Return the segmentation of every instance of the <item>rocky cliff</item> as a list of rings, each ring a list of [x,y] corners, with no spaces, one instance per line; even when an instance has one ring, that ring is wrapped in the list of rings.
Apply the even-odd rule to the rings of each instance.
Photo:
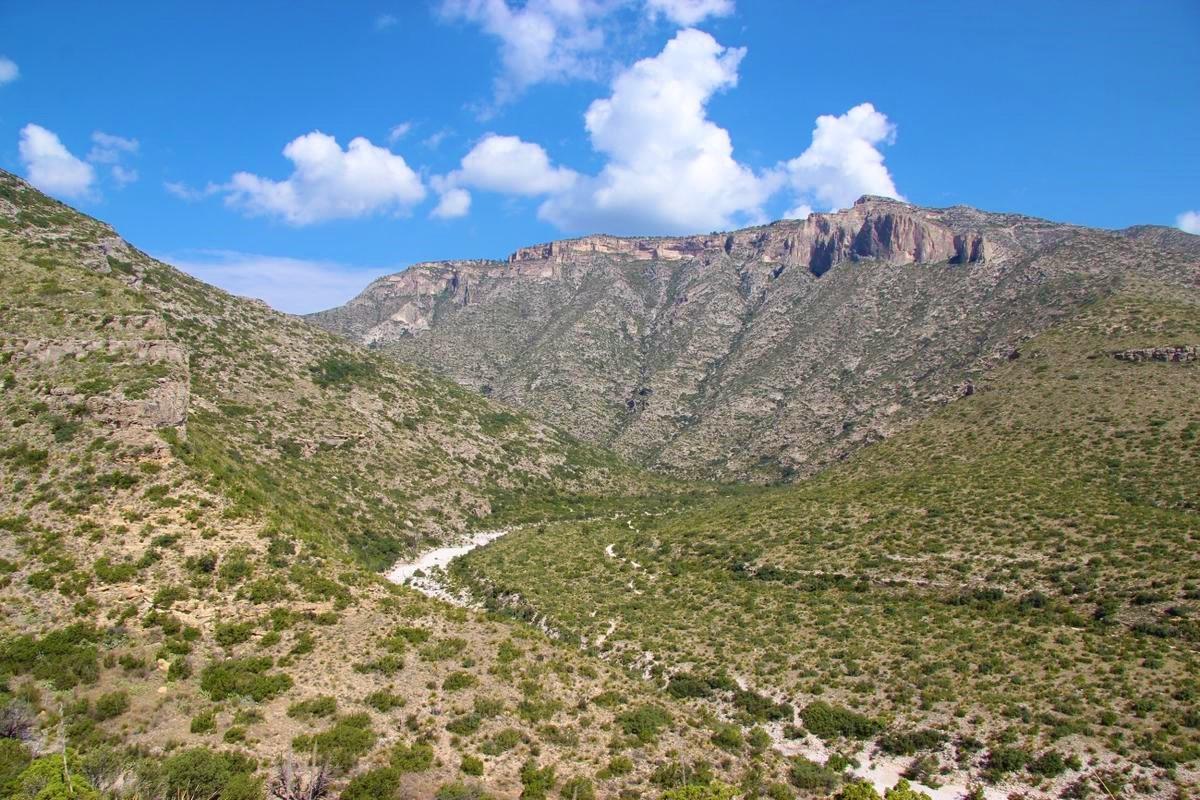
[[[1132,279],[1195,287],[1200,257],[1188,236],[1146,226],[1116,233],[967,208],[928,209],[885,198],[865,197],[844,211],[725,233],[680,237],[589,236],[519,249],[506,260],[426,263],[378,280],[347,305],[310,316],[318,325],[427,366],[640,461],[676,473],[707,477],[772,480],[810,473],[862,445],[886,437],[959,395],[974,375],[1016,354],[1023,342],[1074,309]]]

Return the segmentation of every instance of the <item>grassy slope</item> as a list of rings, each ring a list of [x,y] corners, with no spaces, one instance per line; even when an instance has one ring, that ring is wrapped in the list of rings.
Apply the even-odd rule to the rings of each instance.
[[[567,635],[594,638],[616,624],[601,649],[614,660],[643,664],[645,649],[668,674],[686,668],[706,675],[725,668],[798,707],[821,698],[883,720],[894,730],[929,727],[1037,754],[1049,748],[1085,754],[1085,770],[1128,770],[1122,784],[1140,777],[1143,791],[1169,792],[1173,785],[1195,785],[1200,726],[1197,646],[1200,634],[1200,364],[1130,364],[1105,355],[1114,349],[1200,342],[1200,311],[1192,297],[1146,286],[1129,287],[1025,345],[1020,358],[988,375],[974,395],[952,403],[936,416],[795,488],[742,491],[675,513],[628,522],[549,526],[544,533],[520,532],[468,556],[458,575],[521,614],[541,614]],[[938,755],[945,768],[983,770],[987,755],[950,749]]]
[[[606,503],[603,492],[674,487],[645,479],[609,456],[434,378],[370,355],[287,316],[208,287],[127,247],[107,228],[0,174],[0,717],[25,707],[33,716],[28,745],[0,737],[0,796],[39,791],[38,770],[22,773],[23,760],[68,746],[74,774],[113,794],[122,785],[146,798],[216,793],[227,799],[262,796],[251,774],[341,719],[336,735],[317,743],[325,757],[348,753],[337,767],[338,785],[357,770],[405,762],[400,747],[428,743],[432,759],[413,771],[383,775],[409,796],[430,796],[439,784],[460,779],[463,755],[482,756],[484,786],[503,797],[517,795],[524,761],[557,766],[559,782],[572,775],[592,777],[604,795],[646,785],[655,768],[687,759],[723,760],[722,774],[736,780],[753,758],[730,759],[710,744],[708,726],[647,684],[524,626],[453,609],[381,582],[369,569],[478,521],[491,509],[508,521],[586,513]],[[658,734],[637,740],[639,718],[621,717],[649,704],[668,715]],[[249,755],[187,769],[190,747]],[[337,710],[298,716],[287,713],[294,703],[318,697],[333,698]],[[617,755],[630,758],[630,774],[596,776]],[[54,756],[39,766],[62,779]],[[393,693],[393,708],[383,708],[378,692]],[[187,399],[186,426],[173,415]],[[769,774],[779,761],[755,758]]]

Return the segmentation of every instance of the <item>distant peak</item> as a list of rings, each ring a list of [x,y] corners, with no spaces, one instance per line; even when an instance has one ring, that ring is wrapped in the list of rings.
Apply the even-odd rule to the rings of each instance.
[[[907,202],[899,199],[876,195],[868,195],[862,196],[854,202],[854,206],[867,205],[909,205]]]

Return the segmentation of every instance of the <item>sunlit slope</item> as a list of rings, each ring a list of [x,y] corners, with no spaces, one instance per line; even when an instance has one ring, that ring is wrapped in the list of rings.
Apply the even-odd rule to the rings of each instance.
[[[801,707],[819,698],[858,710],[894,729],[930,726],[996,746],[1011,744],[1033,754],[1049,747],[1096,756],[1094,765],[1137,763],[1160,781],[1193,781],[1200,736],[1197,708],[1200,627],[1200,362],[1122,361],[1112,353],[1143,348],[1200,345],[1200,309],[1191,290],[1135,284],[1027,343],[1007,362],[928,420],[793,489],[749,490],[630,525],[597,522],[515,534],[467,557],[459,576],[515,613],[543,615],[566,635],[594,638],[613,627],[601,649],[628,663],[644,663],[646,650],[663,673],[729,670]],[[958,765],[985,767],[987,755],[968,751]]]
[[[0,797],[196,797],[244,800],[264,797],[282,758],[291,774],[313,779],[309,756],[327,765],[331,797],[516,797],[529,786],[581,786],[605,796],[647,791],[658,769],[706,761],[710,779],[740,780],[754,759],[763,783],[783,774],[779,758],[744,753],[731,760],[709,742],[711,731],[658,689],[531,628],[446,606],[385,582],[370,570],[430,539],[447,537],[499,506],[504,519],[586,513],[613,500],[577,496],[654,486],[606,455],[427,375],[383,361],[292,318],[202,284],[130,248],[108,229],[0,172],[0,728]]]
[[[489,513],[497,502],[568,495],[586,488],[591,495],[632,484],[629,471],[604,452],[580,445],[555,430],[495,406],[449,382],[371,355],[296,319],[206,285],[125,245],[109,228],[42,197],[10,176],[3,176],[1,197],[15,209],[4,217],[4,335],[28,339],[108,340],[117,336],[163,343],[181,385],[179,437],[167,432],[179,455],[234,501],[232,512],[261,511],[290,532],[329,537],[347,545],[372,567],[381,567],[422,541],[444,537]],[[63,402],[96,404],[120,393],[119,379],[101,379],[116,356],[90,353],[74,361]],[[133,316],[143,328],[128,330]]]

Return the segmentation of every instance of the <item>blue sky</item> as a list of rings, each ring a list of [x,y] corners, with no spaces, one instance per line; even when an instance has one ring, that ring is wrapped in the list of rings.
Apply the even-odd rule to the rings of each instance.
[[[425,259],[504,256],[517,246],[586,232],[681,233],[725,228],[845,206],[863,192],[897,195],[922,205],[966,204],[1103,227],[1156,222],[1200,231],[1200,3],[1181,2],[753,2],[749,0],[459,0],[393,3],[79,3],[70,5],[0,1],[0,165],[115,226],[137,246],[231,290],[262,297],[285,311],[309,311],[343,302],[373,277]]]

